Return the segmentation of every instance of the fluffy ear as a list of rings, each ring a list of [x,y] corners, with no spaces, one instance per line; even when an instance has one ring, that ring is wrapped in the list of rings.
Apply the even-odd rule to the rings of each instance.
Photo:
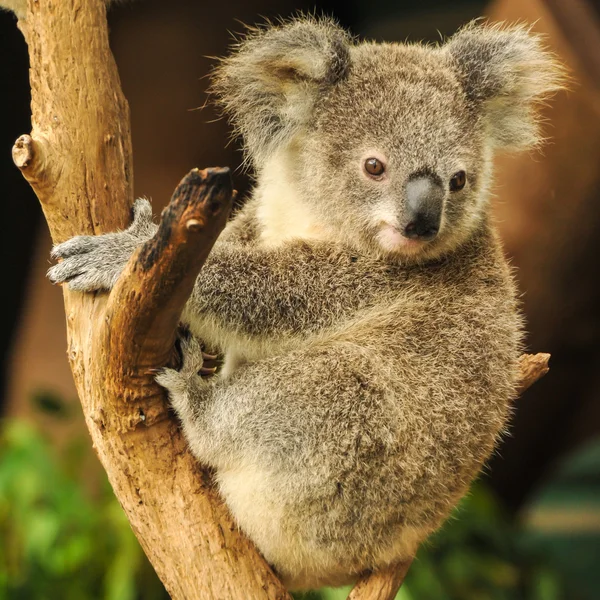
[[[214,74],[212,89],[237,131],[243,138],[248,157],[259,166],[279,146],[287,141],[311,119],[314,105],[320,94],[343,78],[348,70],[350,38],[347,33],[329,19],[300,18],[286,23],[251,30],[248,36],[240,42],[231,56],[221,61]]]
[[[536,145],[540,140],[538,108],[540,103],[550,95],[563,87],[564,79],[564,70],[553,54],[544,48],[541,38],[524,26],[482,25],[471,23],[452,37],[444,48],[450,54],[458,70],[467,96],[473,103],[482,107],[493,142],[497,147],[523,149]]]

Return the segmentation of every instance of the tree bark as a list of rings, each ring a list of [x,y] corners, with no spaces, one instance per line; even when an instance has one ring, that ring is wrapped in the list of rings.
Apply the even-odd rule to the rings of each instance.
[[[154,382],[151,371],[170,363],[177,322],[200,268],[226,221],[231,203],[232,190],[228,170],[192,171],[181,183],[164,215],[157,235],[134,255],[111,295],[64,292],[68,334],[68,356],[94,447],[135,533],[172,598],[254,599],[286,599],[290,597],[251,543],[240,533],[212,486],[210,476],[192,457],[160,389]],[[55,244],[78,234],[98,234],[127,226],[134,194],[128,109],[108,43],[105,9],[103,0],[28,0],[27,17],[18,22],[30,49],[32,101],[32,133],[17,139],[12,156],[39,198]],[[363,577],[349,596],[353,600],[394,598],[410,563]],[[546,366],[524,359],[524,377],[532,382]]]
[[[168,219],[163,219],[158,236],[128,265],[128,276],[121,279],[109,297],[101,294],[80,294],[64,290],[68,335],[68,355],[89,431],[96,451],[137,536],[172,598],[284,599],[290,597],[249,541],[240,533],[212,486],[210,477],[191,456],[176,423],[167,410],[164,395],[148,370],[164,366],[169,358],[177,320],[199,269],[226,220],[231,197],[230,182],[205,202],[195,195],[201,182],[211,175],[194,173],[184,201],[175,202]],[[128,108],[109,47],[104,3],[100,0],[29,0],[26,17],[18,22],[29,47],[32,96],[32,133],[18,139],[13,151],[14,159],[40,200],[54,243],[78,234],[98,234],[127,226],[134,194]]]

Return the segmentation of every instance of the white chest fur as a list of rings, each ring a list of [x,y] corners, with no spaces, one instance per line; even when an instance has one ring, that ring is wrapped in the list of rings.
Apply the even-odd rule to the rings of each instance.
[[[293,239],[325,239],[326,233],[323,227],[319,224],[309,208],[299,195],[293,178],[291,165],[294,158],[294,151],[288,148],[272,157],[261,171],[259,182],[255,192],[258,201],[257,218],[261,225],[261,240],[263,244],[273,247]]]

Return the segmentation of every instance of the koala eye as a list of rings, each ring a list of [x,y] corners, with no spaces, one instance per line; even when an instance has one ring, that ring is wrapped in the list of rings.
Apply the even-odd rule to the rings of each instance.
[[[379,159],[372,157],[365,160],[364,167],[367,174],[373,177],[380,177],[385,171],[385,166]]]
[[[454,192],[459,191],[463,189],[466,183],[466,172],[461,170],[453,175],[450,181],[450,191]]]

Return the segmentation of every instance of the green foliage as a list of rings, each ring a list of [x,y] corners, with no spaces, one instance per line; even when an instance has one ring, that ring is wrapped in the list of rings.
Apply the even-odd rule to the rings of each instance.
[[[124,600],[158,600],[168,597],[145,557],[107,481],[103,478],[97,494],[85,493],[82,482],[86,477],[83,458],[90,451],[83,451],[81,443],[72,443],[59,457],[47,441],[33,426],[20,421],[3,422],[0,432],[0,566],[0,600],[19,598],[25,600],[85,600],[89,599]]]
[[[541,557],[526,551],[522,542],[523,532],[501,509],[492,493],[481,483],[476,483],[469,495],[465,497],[447,524],[422,547],[407,576],[404,590],[408,594],[404,598],[446,600],[559,600],[564,597],[559,579],[553,570],[547,566]]]

